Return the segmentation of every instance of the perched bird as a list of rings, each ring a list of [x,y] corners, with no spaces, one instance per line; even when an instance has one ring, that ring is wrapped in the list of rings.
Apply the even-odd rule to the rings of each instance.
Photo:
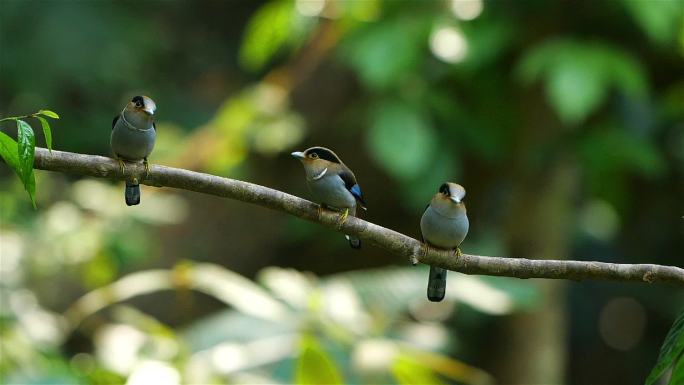
[[[354,174],[340,159],[332,150],[322,147],[312,147],[302,152],[292,152],[292,156],[300,160],[305,170],[307,185],[322,207],[343,212],[338,226],[342,226],[349,215],[355,216],[357,205],[366,211],[366,209],[360,187],[357,182]],[[346,235],[351,247],[357,249],[361,247],[360,239]]]
[[[135,96],[113,120],[110,142],[113,153],[120,164],[122,175],[125,171],[124,161],[143,161],[147,175],[149,171],[149,165],[147,159],[154,147],[156,136],[156,126],[154,122],[154,115],[156,108],[155,102],[147,96]],[[140,204],[140,187],[137,178],[125,181],[125,201],[128,206]]]
[[[465,190],[461,185],[453,183],[445,183],[440,186],[438,193],[434,195],[430,203],[426,208],[422,216],[420,224],[422,238],[425,244],[426,252],[430,245],[437,248],[455,250],[457,257],[461,255],[459,247],[468,233],[469,223],[464,202]],[[430,266],[427,294],[429,301],[440,302],[445,296],[447,270],[434,266]]]

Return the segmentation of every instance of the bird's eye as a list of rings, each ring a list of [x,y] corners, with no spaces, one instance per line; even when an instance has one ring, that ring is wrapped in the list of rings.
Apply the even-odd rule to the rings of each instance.
[[[139,108],[143,107],[143,106],[142,102],[138,101],[136,101],[135,104],[135,106]]]
[[[315,159],[319,157],[317,153],[311,153],[310,156],[311,158]]]

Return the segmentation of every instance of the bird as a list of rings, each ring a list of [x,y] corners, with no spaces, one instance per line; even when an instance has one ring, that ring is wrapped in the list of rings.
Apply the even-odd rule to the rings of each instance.
[[[112,128],[110,140],[111,149],[120,166],[122,174],[126,173],[124,161],[133,161],[138,162],[142,160],[145,166],[145,178],[149,172],[149,164],[147,159],[153,149],[156,138],[156,126],[154,120],[154,116],[156,109],[156,104],[150,97],[137,95],[133,97],[127,104],[119,115],[115,116],[112,122]],[[138,179],[136,177],[125,181],[125,201],[128,206],[140,204],[140,188]]]
[[[324,147],[312,147],[303,151],[291,152],[292,157],[300,160],[305,170],[307,185],[320,204],[319,211],[319,218],[321,207],[342,212],[339,224],[340,228],[347,219],[348,215],[356,216],[357,206],[366,211],[366,205],[359,185],[356,180],[354,173],[348,168],[332,150]],[[352,248],[357,249],[361,248],[361,240],[355,237],[345,235]]]
[[[421,235],[423,240],[426,254],[430,246],[442,249],[455,250],[457,258],[461,256],[460,245],[468,234],[469,224],[464,199],[466,193],[464,188],[459,184],[447,182],[441,185],[438,191],[427,206],[421,218],[420,225]],[[445,297],[447,270],[436,266],[430,266],[427,294],[428,299],[433,302],[440,302]]]

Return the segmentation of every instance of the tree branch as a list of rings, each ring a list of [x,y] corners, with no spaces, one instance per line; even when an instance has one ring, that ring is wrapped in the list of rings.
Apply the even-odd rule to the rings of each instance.
[[[684,286],[684,268],[651,264],[621,264],[586,261],[554,260],[535,260],[519,258],[493,257],[464,254],[458,259],[451,252],[430,248],[425,256],[422,252],[421,242],[400,233],[351,216],[341,227],[337,226],[339,214],[324,210],[322,216],[318,217],[318,205],[304,199],[273,189],[250,183],[187,170],[151,164],[149,175],[144,179],[144,165],[127,163],[126,176],[121,173],[117,162],[111,158],[36,148],[34,168],[38,169],[120,180],[136,178],[143,184],[159,187],[169,187],[229,198],[266,207],[293,215],[309,221],[322,224],[339,232],[356,236],[407,260],[415,258],[424,263],[467,274],[476,274],[522,278],[536,278],[582,280],[590,279],[599,280],[666,283]]]

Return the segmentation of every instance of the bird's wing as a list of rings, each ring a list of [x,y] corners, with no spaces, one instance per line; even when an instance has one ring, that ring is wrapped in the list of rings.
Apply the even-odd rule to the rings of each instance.
[[[424,236],[423,238],[422,230],[419,225],[419,229],[420,239],[422,243],[425,243]],[[424,215],[427,210],[430,206],[430,204],[427,204],[424,210],[422,215]]]
[[[113,130],[116,124],[120,117],[121,116],[117,115],[113,118],[112,125],[112,130]]]
[[[346,189],[351,192],[354,197],[361,203],[361,207],[365,210],[366,208],[366,204],[363,197],[360,187],[356,181],[354,174],[350,170],[346,169],[342,169],[339,174],[340,178],[344,181]]]

